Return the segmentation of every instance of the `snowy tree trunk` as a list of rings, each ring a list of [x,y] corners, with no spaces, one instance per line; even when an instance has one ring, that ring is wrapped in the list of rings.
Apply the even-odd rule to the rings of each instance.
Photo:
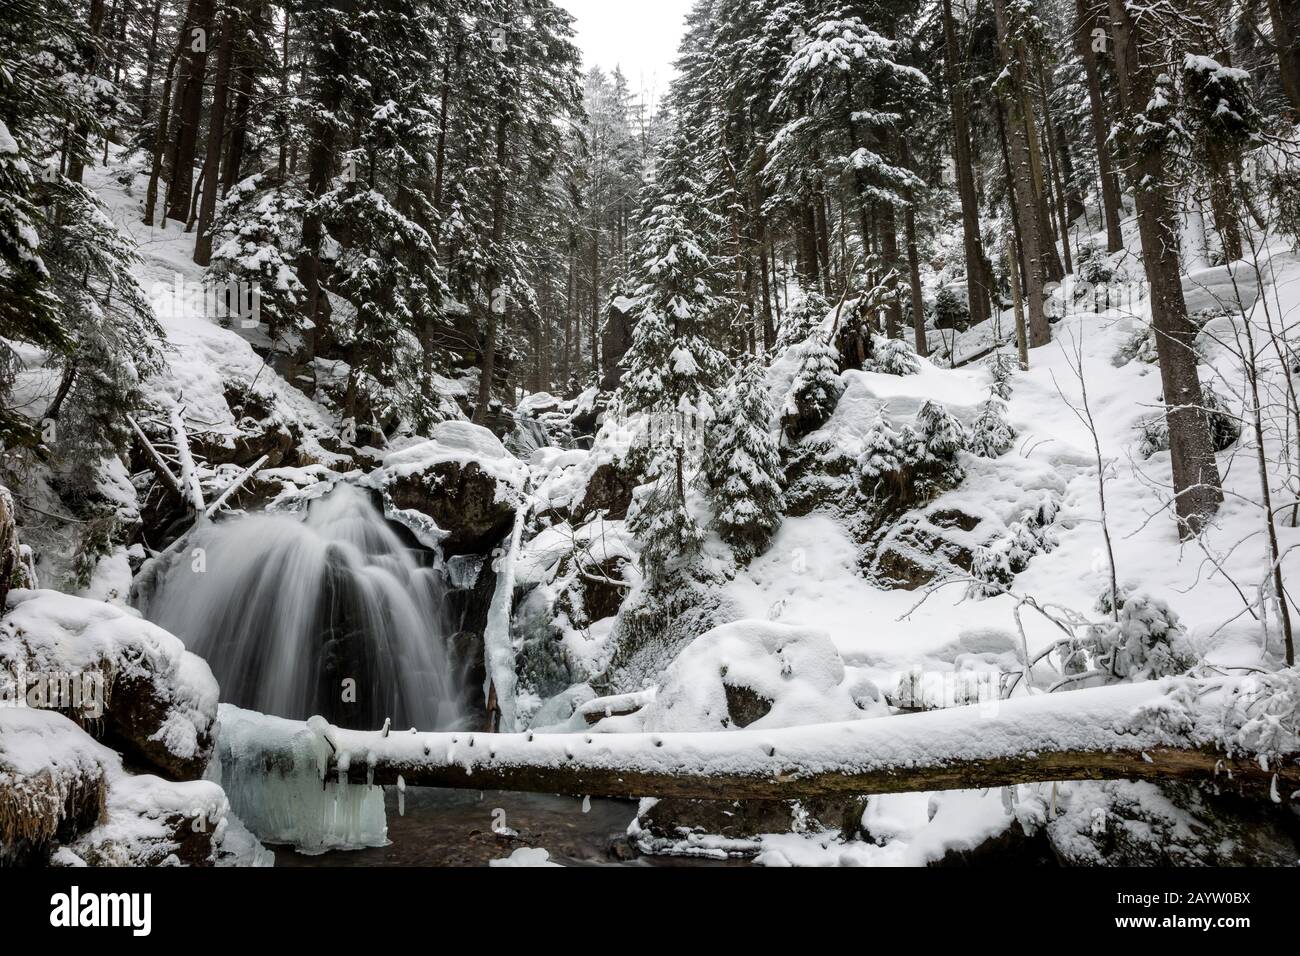
[[[1100,187],[1107,239],[1107,252],[1116,252],[1123,249],[1121,192],[1118,175],[1115,171],[1108,138],[1110,128],[1102,92],[1100,71],[1092,30],[1100,28],[1094,0],[1076,0],[1078,20],[1076,32],[1087,81],[1090,112],[1101,182]]]
[[[1194,345],[1198,329],[1188,316],[1181,280],[1176,207],[1166,179],[1166,158],[1160,151],[1130,147],[1131,176],[1138,187],[1135,191],[1144,265],[1150,289],[1152,319],[1166,405],[1176,511],[1183,537],[1195,536],[1222,503],[1219,471],[1206,417],[1201,411],[1203,400]],[[1114,36],[1121,108],[1130,124],[1145,114],[1156,92],[1156,78],[1162,66],[1151,59],[1159,40],[1141,11],[1135,13],[1124,0],[1109,0]]]
[[[771,730],[698,733],[559,734],[383,733],[341,730],[315,718],[307,725],[329,755],[324,779],[394,786],[400,776],[408,786],[486,790],[494,789],[625,798],[650,796],[704,799],[775,799],[979,788],[1051,781],[1118,779],[1214,783],[1267,799],[1271,790],[1289,794],[1300,788],[1297,754],[1227,754],[1218,738],[1223,731],[1223,712],[1202,694],[1190,730],[1174,731],[1134,715],[1155,712],[1168,701],[1165,682],[1145,682],[1015,699],[876,719]],[[262,766],[279,766],[278,754],[294,747],[304,725],[283,721],[287,733],[259,739]],[[1206,687],[1211,701],[1227,692]]]
[[[1044,234],[1038,193],[1035,185],[1030,142],[1026,134],[1024,111],[1025,98],[1015,89],[1005,97],[1008,112],[1005,128],[1014,198],[1018,214],[1016,223],[1024,258],[1024,283],[1027,302],[1029,342],[1030,347],[1040,347],[1049,343],[1051,338],[1044,300],[1045,250],[1049,237]],[[1004,0],[995,0],[998,35],[1004,63],[1009,69],[1015,61],[1007,37],[1007,20]],[[1019,84],[1013,78],[1013,88]]]

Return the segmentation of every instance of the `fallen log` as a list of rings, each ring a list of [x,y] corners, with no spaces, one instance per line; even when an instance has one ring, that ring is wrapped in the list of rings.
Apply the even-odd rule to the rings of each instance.
[[[1284,752],[1265,756],[1243,750],[1225,730],[1227,709],[1242,698],[1223,683],[1195,683],[1189,696],[1187,682],[1160,681],[1037,696],[924,713],[795,728],[704,733],[577,734],[375,733],[343,730],[315,717],[305,725],[223,709],[221,721],[266,722],[251,735],[256,753],[242,755],[267,771],[292,764],[309,736],[318,752],[318,769],[330,782],[555,793],[610,797],[672,797],[702,799],[779,799],[978,788],[1048,781],[1112,779],[1205,781],[1288,800],[1300,792],[1300,744],[1291,733]]]

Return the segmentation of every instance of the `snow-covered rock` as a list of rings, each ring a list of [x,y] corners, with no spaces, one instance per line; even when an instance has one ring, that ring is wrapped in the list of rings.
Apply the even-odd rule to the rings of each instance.
[[[0,708],[0,862],[48,862],[62,866],[221,865],[269,865],[271,856],[229,811],[229,803],[220,787],[209,781],[172,782],[152,775],[126,773],[120,755],[99,743],[70,720],[55,711],[16,707]]]
[[[82,691],[82,699],[61,699],[59,708],[135,758],[171,778],[192,780],[201,777],[211,752],[219,689],[206,662],[186,650],[179,639],[125,608],[50,591],[15,591],[8,596],[8,613],[0,622],[0,680],[12,690],[21,680],[20,675],[65,677]]]
[[[484,552],[502,539],[512,526],[518,498],[528,477],[527,466],[508,452],[491,431],[468,422],[448,421],[435,426],[432,439],[389,454],[380,469],[368,476],[366,483],[384,494],[389,517],[406,525],[428,546],[440,546],[446,556]]]
[[[886,713],[877,688],[848,670],[825,630],[749,620],[727,624],[706,633],[687,646],[668,667],[656,697],[638,716],[644,731],[711,731],[749,727],[767,729],[851,720]]]

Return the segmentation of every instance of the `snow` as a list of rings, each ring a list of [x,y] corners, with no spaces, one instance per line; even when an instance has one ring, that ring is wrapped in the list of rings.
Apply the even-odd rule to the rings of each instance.
[[[725,728],[739,729],[729,714],[725,686],[744,688],[771,702],[771,710],[745,729],[756,730],[852,720],[866,716],[864,709],[878,703],[878,693],[870,683],[857,681],[846,669],[827,632],[816,628],[749,620],[721,626],[691,642],[668,667],[655,699],[629,721],[637,721],[644,731],[707,731]]]
[[[557,867],[561,865],[551,861],[549,852],[545,849],[533,848],[518,848],[509,857],[490,861],[488,866],[496,868],[551,867]]]
[[[1167,747],[1207,746],[1243,752],[1233,705],[1249,685],[1239,677],[1200,682],[1166,679],[1033,696],[907,715],[765,729],[584,734],[534,734],[412,733],[388,735],[348,730],[319,723],[310,726],[284,721],[262,723],[262,733],[248,736],[249,755],[267,756],[330,749],[339,765],[449,766],[462,769],[469,779],[481,768],[589,768],[624,773],[666,774],[705,777],[729,775],[766,780],[773,775],[893,772],[901,767],[941,765],[956,761],[986,761],[1044,751],[1133,751]],[[1300,749],[1300,737],[1292,726],[1282,746]]]
[[[69,719],[54,711],[0,706],[0,788],[11,785],[13,779],[48,773],[59,801],[89,780],[102,779],[107,785],[103,812],[97,824],[57,851],[54,862],[61,865],[84,865],[87,858],[99,865],[133,865],[175,862],[175,827],[211,832],[217,865],[269,865],[271,857],[232,814],[222,788],[208,781],[171,782],[152,775],[126,773],[119,755],[94,740]]]
[[[476,463],[486,472],[513,489],[521,488],[528,474],[526,465],[510,454],[492,432],[486,428],[464,421],[447,421],[434,426],[430,440],[390,453],[384,458],[382,471],[370,480],[384,486],[397,478],[423,473],[435,465],[450,462],[465,466],[472,462]]]
[[[206,662],[185,650],[181,640],[123,607],[44,590],[9,592],[8,613],[0,624],[0,660],[10,674],[20,667],[29,672],[84,674],[103,670],[106,681],[143,680],[152,684],[158,697],[169,705],[152,739],[162,742],[169,753],[186,760],[200,756],[200,741],[208,734],[215,719],[219,689]]]

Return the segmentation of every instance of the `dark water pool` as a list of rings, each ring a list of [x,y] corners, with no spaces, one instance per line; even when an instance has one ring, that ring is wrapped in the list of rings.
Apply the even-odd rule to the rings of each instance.
[[[478,867],[507,856],[523,846],[548,849],[552,861],[570,866],[699,866],[736,865],[704,860],[638,856],[628,845],[625,832],[636,813],[636,801],[592,799],[587,813],[580,799],[546,795],[409,788],[405,795],[405,815],[399,817],[396,790],[386,787],[389,847],[306,856],[284,847],[275,848],[276,867],[408,867],[431,866]],[[515,837],[494,833],[494,819],[517,833]]]

